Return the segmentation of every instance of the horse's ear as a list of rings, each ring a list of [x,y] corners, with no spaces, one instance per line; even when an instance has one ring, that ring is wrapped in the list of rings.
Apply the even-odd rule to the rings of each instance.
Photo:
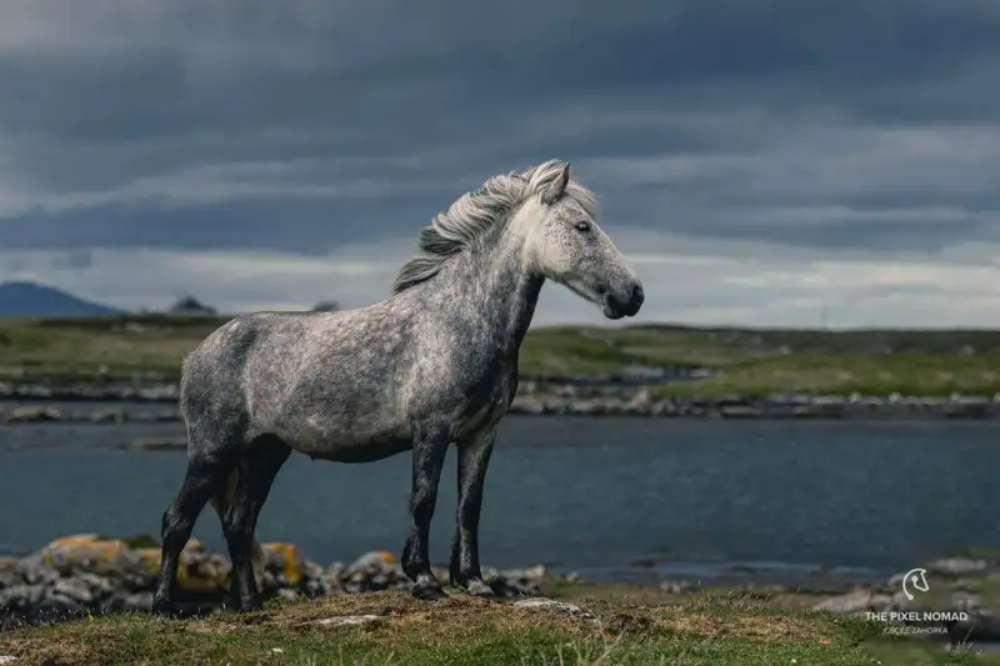
[[[544,204],[549,205],[554,203],[560,199],[564,194],[569,181],[570,173],[570,163],[565,162],[559,175],[546,191],[542,195],[542,200]]]

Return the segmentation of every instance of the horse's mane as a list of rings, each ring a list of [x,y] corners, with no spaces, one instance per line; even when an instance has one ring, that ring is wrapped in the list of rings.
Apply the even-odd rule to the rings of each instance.
[[[559,160],[550,160],[520,172],[490,177],[480,189],[465,194],[451,204],[448,210],[437,214],[429,225],[420,231],[417,252],[402,267],[393,285],[392,293],[396,294],[408,288],[434,277],[449,258],[483,238],[496,224],[507,219],[511,211],[530,196],[544,191],[560,177],[567,163]],[[578,203],[593,217],[597,217],[597,204],[595,194],[570,178],[564,193]]]

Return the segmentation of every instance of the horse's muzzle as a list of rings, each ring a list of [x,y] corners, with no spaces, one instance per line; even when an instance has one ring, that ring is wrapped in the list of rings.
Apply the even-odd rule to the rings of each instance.
[[[620,292],[611,292],[607,294],[605,298],[604,311],[605,316],[611,319],[619,319],[623,317],[632,317],[638,313],[644,301],[644,290],[640,283],[633,283],[629,288]]]

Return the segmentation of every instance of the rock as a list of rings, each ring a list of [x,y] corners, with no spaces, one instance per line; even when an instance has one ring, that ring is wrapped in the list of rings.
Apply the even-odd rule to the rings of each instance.
[[[323,570],[322,577],[325,579],[340,581],[345,575],[348,568],[342,563],[337,562],[330,565],[327,568]]]
[[[971,573],[985,571],[988,567],[988,561],[979,559],[977,560],[967,558],[956,557],[937,560],[926,565],[927,573],[949,576],[959,576]]]
[[[748,405],[721,406],[718,411],[721,416],[728,419],[747,419],[758,418],[763,415],[760,409],[754,406]]]
[[[344,589],[349,592],[377,591],[391,588],[395,589],[408,587],[412,584],[396,563],[394,557],[386,551],[375,551],[366,554],[354,561],[344,572],[341,579],[344,585]]]
[[[362,626],[371,624],[381,619],[378,615],[353,615],[351,616],[338,616],[311,621],[309,624],[331,627],[344,626]]]
[[[0,609],[14,611],[21,614],[29,614],[42,600],[46,591],[43,587],[23,584],[13,586],[0,591]]]
[[[595,616],[590,612],[575,605],[546,598],[538,597],[514,602],[512,606],[518,608],[533,610],[543,610],[563,615],[588,619],[593,619]]]
[[[131,593],[127,592],[116,592],[101,604],[100,609],[101,613],[110,613],[136,611],[149,612],[152,610],[153,597],[153,591]]]
[[[94,593],[84,580],[77,578],[61,578],[55,582],[51,589],[53,593],[84,605],[89,605],[94,601],[95,597]]]
[[[121,410],[100,410],[91,413],[89,416],[89,420],[94,423],[101,424],[111,423],[120,424],[125,422],[128,418],[127,413]]]
[[[902,572],[892,575],[886,582],[886,587],[895,590],[899,590],[904,579],[906,575],[906,572]]]
[[[680,594],[695,588],[693,584],[687,581],[665,581],[660,584],[660,589],[671,594]]]
[[[541,400],[533,396],[526,395],[515,398],[510,408],[510,412],[517,414],[540,415],[545,412],[545,405]]]
[[[56,539],[40,551],[43,562],[63,574],[67,574],[79,569],[100,573],[107,573],[119,569],[115,562],[116,558],[129,548],[122,540],[102,539],[97,534],[79,534]]]
[[[893,600],[886,595],[874,594],[869,590],[856,590],[846,594],[826,599],[813,606],[813,610],[826,611],[838,614],[863,614],[871,611],[880,612],[887,609],[893,604]]]
[[[4,421],[8,423],[32,423],[58,421],[62,418],[62,414],[59,410],[38,406],[21,407],[11,410],[4,415]]]
[[[647,411],[654,406],[654,400],[652,395],[648,389],[643,388],[636,392],[634,396],[629,401],[630,406],[642,411]]]
[[[30,615],[39,620],[46,621],[65,620],[84,616],[88,614],[88,607],[75,600],[57,593],[50,593],[42,598],[31,610]]]
[[[200,549],[185,549],[181,555],[181,564],[178,570],[177,584],[180,588],[187,591],[210,593],[221,593],[228,589],[229,579],[231,568],[230,562],[223,556],[206,552]]]
[[[535,565],[537,566],[521,569],[516,569],[506,570],[502,572],[498,572],[498,575],[502,575],[506,578],[524,582],[538,582],[547,578],[549,574],[547,568],[543,565]]]
[[[983,604],[980,596],[963,591],[955,591],[951,597],[954,610],[968,612],[974,612],[982,608]]]
[[[501,571],[495,571],[484,569],[484,577],[497,595],[503,597],[517,597],[538,595],[541,591],[540,584],[549,577],[548,571],[542,564],[534,567]]]
[[[15,566],[12,571],[15,576],[25,583],[33,585],[46,585],[50,584],[59,578],[60,573],[44,561],[41,553],[36,553],[20,560]]]
[[[297,587],[303,580],[305,575],[304,568],[304,562],[293,544],[275,542],[262,544],[267,559],[266,566],[279,570],[282,578],[279,586],[286,587]]]

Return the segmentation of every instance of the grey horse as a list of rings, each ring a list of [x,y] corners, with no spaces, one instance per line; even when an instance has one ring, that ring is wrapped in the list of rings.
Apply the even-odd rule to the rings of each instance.
[[[214,332],[184,360],[179,403],[187,427],[188,463],[181,490],[163,515],[160,575],[153,606],[156,613],[176,613],[176,575],[181,552],[202,509],[210,501],[220,516],[232,564],[231,591],[235,611],[250,611],[262,608],[256,580],[263,552],[254,535],[256,522],[276,475],[293,450],[317,459],[348,463],[367,463],[412,450],[411,527],[400,562],[416,597],[430,601],[447,596],[430,568],[428,539],[445,453],[453,442],[457,447],[458,511],[450,562],[451,582],[478,597],[494,593],[483,578],[479,562],[478,531],[485,478],[500,418],[507,412],[517,390],[519,348],[531,322],[544,280],[552,279],[599,306],[610,320],[637,314],[645,298],[639,278],[597,223],[597,203],[593,193],[570,178],[569,163],[551,160],[522,172],[490,177],[479,190],[464,194],[420,232],[418,252],[401,268],[389,298],[364,308],[335,312],[262,312],[235,317]]]

